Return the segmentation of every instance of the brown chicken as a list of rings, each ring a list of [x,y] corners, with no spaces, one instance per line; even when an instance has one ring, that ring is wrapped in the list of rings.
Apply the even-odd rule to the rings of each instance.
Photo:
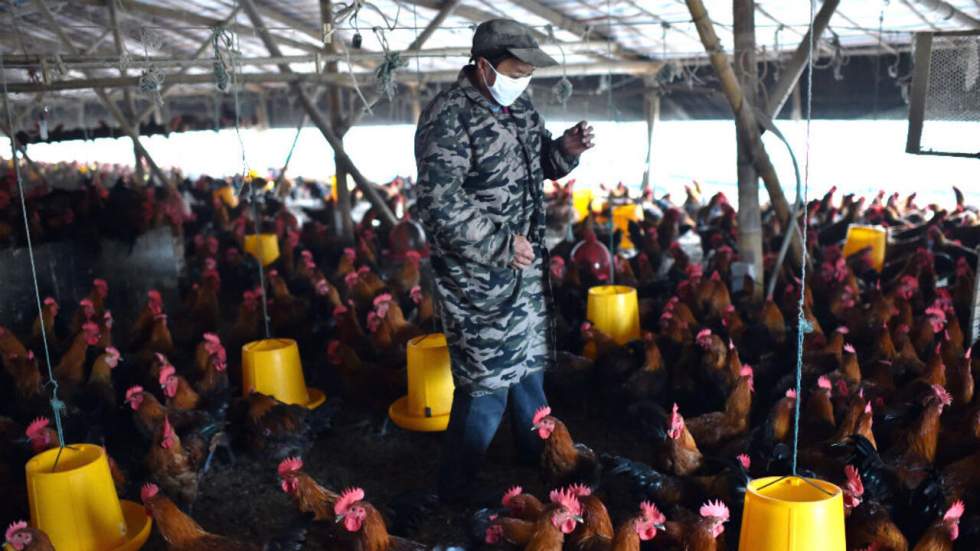
[[[243,301],[239,307],[236,319],[230,331],[229,341],[231,346],[237,349],[243,344],[259,339],[262,316],[261,302],[262,298],[262,292],[260,288],[255,290],[246,290],[243,294]]]
[[[176,369],[168,362],[163,365],[160,371],[158,380],[162,390],[166,399],[166,406],[168,410],[177,411],[188,411],[197,409],[201,401],[200,397],[184,377],[176,374]]]
[[[382,515],[369,502],[365,501],[365,494],[363,490],[355,487],[343,491],[334,506],[337,522],[341,523],[346,533],[342,539],[344,543],[337,548],[355,551],[421,551],[425,549],[423,545],[394,536],[389,534]]]
[[[672,412],[667,421],[666,439],[655,452],[655,466],[660,469],[676,476],[687,476],[697,471],[703,465],[703,457],[694,438],[688,429],[682,416],[679,412],[679,406],[675,402]]]
[[[44,416],[34,419],[28,426],[25,431],[25,435],[31,447],[32,451],[36,454],[60,446],[60,442],[56,430],[50,426],[50,420]]]
[[[688,549],[692,551],[716,551],[719,547],[717,538],[725,532],[724,524],[728,522],[730,514],[727,506],[722,501],[708,501],[700,507],[698,519],[689,522],[673,521],[664,521],[664,532],[665,540],[678,544],[684,549]]]
[[[300,512],[313,514],[315,520],[333,524],[337,518],[334,508],[340,496],[333,491],[323,487],[310,476],[302,471],[303,463],[299,457],[291,457],[284,460],[276,467],[282,490],[292,498]]]
[[[182,445],[181,440],[174,430],[167,416],[154,435],[153,443],[145,459],[145,466],[151,477],[169,493],[179,497],[184,504],[189,505],[193,504],[197,497],[199,480],[189,455]]]
[[[543,480],[550,488],[566,487],[574,483],[582,483],[590,487],[597,486],[601,467],[595,452],[586,446],[574,442],[565,424],[551,414],[551,407],[543,406],[534,413],[532,430],[536,431],[539,437],[545,441],[541,454],[540,467]]]
[[[553,490],[550,497],[551,502],[558,506],[549,509],[535,524],[535,532],[525,547],[525,551],[561,551],[566,536],[574,532],[582,518],[582,507],[576,496],[569,491]]]
[[[907,489],[916,488],[925,476],[925,469],[934,463],[937,449],[940,424],[940,417],[945,407],[951,404],[952,399],[948,392],[940,385],[934,385],[930,394],[923,399],[925,407],[917,419],[907,431],[904,440],[888,456],[895,457],[894,466],[897,474]]]
[[[738,382],[726,401],[724,411],[712,412],[686,420],[685,425],[697,446],[707,449],[715,449],[727,441],[746,432],[749,427],[749,417],[754,389],[753,380],[753,369],[747,365],[743,365],[740,372]]]
[[[44,330],[44,336],[49,344],[54,347],[58,347],[60,342],[59,336],[57,334],[55,324],[59,309],[58,302],[52,297],[46,297],[43,302],[42,313],[35,321],[32,330],[32,337],[31,341],[33,349],[42,344],[42,325]]]
[[[136,319],[131,326],[129,334],[129,338],[130,348],[136,348],[142,345],[148,337],[153,324],[155,312],[163,312],[163,304],[162,297],[159,291],[155,289],[152,289],[147,292],[147,301],[139,312]]]
[[[953,551],[955,542],[959,536],[959,522],[965,511],[964,501],[956,501],[950,506],[941,519],[932,524],[913,549],[913,551]]]
[[[80,332],[75,336],[70,347],[63,355],[54,369],[54,374],[60,384],[72,387],[76,387],[84,382],[86,363],[86,352],[89,346],[96,346],[99,342],[101,335],[97,324],[93,322],[85,322]]]
[[[573,484],[566,490],[577,497],[582,507],[582,522],[567,538],[567,546],[574,550],[581,551],[595,551],[607,548],[614,534],[612,522],[606,507],[598,497],[593,495],[591,489],[583,485]]]
[[[15,334],[0,324],[0,357],[7,357],[12,355],[21,356],[26,356],[27,352],[27,348],[22,344]]]
[[[272,548],[294,551],[300,550],[305,534],[305,529],[293,537],[292,545],[275,547],[237,540],[207,532],[199,524],[186,514],[154,484],[148,482],[141,490],[141,499],[147,511],[153,518],[155,526],[166,543],[168,551],[259,551]]]
[[[133,422],[137,429],[146,440],[150,441],[160,428],[167,413],[166,409],[157,399],[155,395],[144,391],[143,387],[136,385],[126,390],[125,401],[133,411]]]
[[[25,521],[15,521],[8,526],[5,533],[5,543],[13,549],[17,551],[55,551],[53,544],[45,533],[38,529],[30,527]]]
[[[881,551],[908,551],[909,544],[904,535],[891,519],[887,510],[880,504],[872,500],[866,500],[864,496],[865,490],[858,470],[853,465],[846,465],[845,470],[844,498],[846,538],[848,545],[854,548],[870,546]]]

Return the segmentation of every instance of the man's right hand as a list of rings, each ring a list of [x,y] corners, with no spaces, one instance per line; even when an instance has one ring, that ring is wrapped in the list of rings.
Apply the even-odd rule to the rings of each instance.
[[[530,266],[535,259],[535,254],[532,246],[525,236],[521,235],[514,235],[514,257],[511,262],[511,267],[522,270]]]

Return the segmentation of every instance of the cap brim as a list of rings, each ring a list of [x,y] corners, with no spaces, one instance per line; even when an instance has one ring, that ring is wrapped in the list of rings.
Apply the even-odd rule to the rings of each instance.
[[[518,59],[537,68],[549,67],[558,65],[558,62],[539,48],[508,48],[508,52]]]

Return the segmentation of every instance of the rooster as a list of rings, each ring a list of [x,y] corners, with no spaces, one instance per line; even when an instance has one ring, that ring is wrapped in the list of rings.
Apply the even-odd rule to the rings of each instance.
[[[353,551],[421,551],[425,549],[423,545],[407,540],[389,534],[383,518],[378,510],[365,499],[365,494],[362,488],[353,487],[343,491],[333,507],[337,522],[341,523],[349,538],[344,538],[344,544],[339,545],[339,549],[349,549]]]
[[[598,486],[601,470],[601,465],[594,451],[584,445],[574,442],[565,424],[551,414],[551,408],[543,405],[534,414],[532,428],[545,443],[540,456],[540,467],[543,480],[550,488],[563,487],[575,483],[582,483],[590,487]]]
[[[671,414],[667,422],[667,428],[664,441],[659,445],[655,455],[657,467],[676,476],[687,476],[697,471],[702,466],[703,457],[694,438],[688,429],[680,412],[678,404],[674,402]]]
[[[754,389],[753,380],[753,370],[751,366],[743,365],[740,371],[740,377],[734,389],[727,399],[724,411],[712,412],[686,420],[685,424],[693,440],[698,446],[707,449],[715,449],[726,441],[745,433],[749,426],[749,417]]]
[[[935,522],[926,532],[916,545],[912,551],[953,551],[955,542],[959,536],[959,523],[965,511],[964,501],[956,501],[950,506],[941,519]]]
[[[165,416],[161,425],[154,436],[153,443],[145,459],[145,467],[150,474],[167,492],[179,497],[188,506],[193,504],[198,494],[199,480],[190,456],[183,446],[180,438],[174,430],[167,416]]]
[[[577,527],[582,521],[582,507],[577,497],[569,491],[553,490],[550,495],[550,500],[556,507],[551,508],[535,523],[534,532],[524,551],[561,551],[566,536],[574,532]]]
[[[699,508],[700,517],[689,522],[667,521],[664,524],[665,539],[680,544],[686,549],[701,551],[714,551],[720,548],[717,538],[723,534],[730,515],[728,507],[722,501],[708,501]]]
[[[54,369],[54,375],[61,384],[71,387],[77,387],[85,381],[86,353],[89,347],[98,345],[101,336],[98,325],[93,322],[84,322],[81,330],[74,338],[69,348],[63,355]]]
[[[567,545],[577,551],[589,551],[606,548],[614,535],[613,526],[607,508],[597,496],[592,495],[592,489],[579,484],[574,484],[568,487],[567,491],[575,495],[578,499],[582,507],[582,522],[567,538]]]
[[[52,297],[46,297],[43,302],[42,314],[35,321],[32,330],[31,346],[36,349],[42,344],[42,325],[43,327],[43,335],[51,346],[58,348],[61,342],[56,329],[56,319],[60,309],[57,301]]]
[[[155,395],[144,391],[143,387],[136,385],[126,390],[125,397],[125,402],[133,411],[133,421],[138,431],[147,441],[151,441],[161,425],[167,413],[166,409],[157,399]]]
[[[857,469],[851,465],[845,466],[844,502],[846,521],[846,538],[849,544],[855,547],[872,546],[881,551],[908,551],[909,546],[908,541],[892,520],[887,509],[873,499],[867,499],[861,477]]]
[[[168,551],[300,551],[305,541],[306,528],[291,528],[285,537],[278,541],[271,541],[262,545],[237,540],[207,532],[189,516],[180,510],[174,502],[164,494],[160,493],[160,488],[154,484],[148,483],[143,486],[140,493],[141,499],[148,513],[153,517],[154,523],[167,545]]]
[[[314,520],[333,524],[337,518],[334,508],[340,496],[333,491],[323,487],[310,476],[302,471],[303,463],[299,457],[290,457],[282,460],[277,468],[277,473],[281,483],[281,489],[292,498],[300,512],[313,514]]]

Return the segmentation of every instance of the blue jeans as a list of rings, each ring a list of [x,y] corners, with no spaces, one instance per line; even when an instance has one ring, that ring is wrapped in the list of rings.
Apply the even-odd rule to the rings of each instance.
[[[461,390],[456,390],[444,443],[444,449],[438,487],[440,496],[447,500],[462,497],[471,493],[486,452],[496,433],[510,401],[511,428],[518,453],[522,461],[536,461],[544,444],[531,427],[535,411],[547,403],[543,387],[543,370],[526,377],[507,389],[502,389],[494,393],[475,397]]]

